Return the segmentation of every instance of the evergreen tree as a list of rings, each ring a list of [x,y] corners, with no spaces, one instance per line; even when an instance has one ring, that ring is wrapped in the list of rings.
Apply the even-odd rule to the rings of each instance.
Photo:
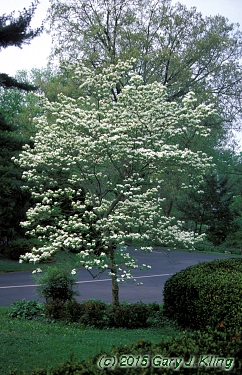
[[[23,231],[19,225],[20,221],[25,217],[25,213],[28,205],[29,198],[29,194],[21,191],[22,182],[20,169],[12,163],[12,157],[16,157],[22,149],[22,145],[26,143],[15,131],[14,127],[6,113],[5,102],[1,100],[0,105],[0,196],[0,246],[6,245],[10,241],[23,236]],[[36,0],[27,11],[25,8],[15,19],[12,12],[10,15],[2,15],[0,18],[0,50],[12,46],[21,47],[23,44],[28,43],[42,31],[42,27],[35,30],[30,29],[30,23],[39,0]],[[25,82],[21,82],[4,73],[0,73],[0,90],[17,89],[28,91],[35,89],[34,86]]]
[[[181,213],[181,219],[185,221],[188,227],[198,234],[207,233],[207,238],[215,245],[219,245],[225,241],[226,237],[236,229],[235,224],[235,219],[236,215],[235,210],[230,209],[233,199],[233,192],[230,187],[228,179],[226,176],[222,177],[216,174],[211,174],[206,176],[205,180],[201,185],[201,189],[195,191],[193,190],[187,193],[185,199],[183,196],[178,204],[178,208]]]
[[[21,172],[19,168],[14,165],[11,159],[13,156],[17,156],[23,145],[22,141],[15,136],[13,126],[7,123],[5,119],[0,112],[0,178],[1,182],[0,187],[0,237],[9,240],[17,237],[23,234],[23,230],[18,226],[20,222],[25,216],[29,194],[22,192],[20,188],[22,184],[21,177]]]
[[[15,46],[21,48],[23,44],[29,44],[32,39],[37,36],[42,32],[43,27],[38,28],[35,30],[30,29],[30,23],[35,11],[36,7],[39,2],[38,0],[34,1],[29,9],[24,9],[19,15],[16,19],[13,12],[9,15],[3,14],[0,18],[0,50],[7,47],[11,46]],[[27,83],[19,82],[15,79],[4,73],[0,73],[0,86],[7,87],[15,87],[26,90],[31,90],[35,88]]]

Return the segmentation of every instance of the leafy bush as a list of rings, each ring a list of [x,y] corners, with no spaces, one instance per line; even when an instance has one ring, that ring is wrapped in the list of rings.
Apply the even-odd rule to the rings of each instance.
[[[232,331],[237,334],[242,331],[242,259],[238,258],[232,258],[230,259],[222,259],[198,264],[181,271],[174,275],[166,281],[164,289],[164,313],[168,318],[176,320],[181,326],[204,330],[208,327],[224,331]]]
[[[111,304],[106,304],[102,301],[98,300],[90,300],[80,303],[74,300],[67,300],[56,298],[51,298],[44,304],[34,301],[27,301],[25,300],[16,302],[13,304],[11,312],[9,316],[13,317],[20,316],[30,319],[41,312],[42,315],[49,320],[72,322],[78,322],[86,326],[100,328],[123,328],[130,329],[150,327],[157,327],[167,325],[167,319],[163,316],[162,311],[157,303],[146,304],[140,303],[142,302],[132,304],[122,303],[114,309]]]
[[[23,300],[19,300],[15,302],[13,302],[10,308],[9,316],[13,318],[20,318],[22,317],[28,319],[35,319],[44,315],[44,308],[43,304],[37,301],[26,301],[24,298]]]
[[[100,328],[98,329],[107,328],[125,328],[129,329],[150,327],[154,326],[156,327],[163,323],[164,325],[164,317],[162,320],[162,312],[159,305],[155,303],[146,305],[142,303],[131,304],[121,303],[120,306],[114,309],[112,305],[106,304],[102,301],[98,300],[88,300],[82,303],[79,303],[75,301],[65,301],[58,299],[51,300],[45,304],[45,314],[48,319],[55,320],[62,320],[72,322],[78,322],[86,326]]]
[[[44,308],[46,318],[50,319],[51,320],[65,320],[65,313],[64,309],[65,301],[58,299],[53,299],[45,303]]]
[[[47,268],[43,275],[39,275],[35,277],[35,279],[39,285],[38,288],[38,292],[41,296],[45,298],[48,303],[52,300],[60,300],[65,301],[73,299],[74,295],[79,295],[74,289],[74,285],[76,281],[76,277],[67,270],[60,268],[56,266],[52,266]]]
[[[80,322],[85,325],[100,328],[102,328],[109,325],[109,319],[108,315],[109,309],[109,305],[105,304],[103,301],[97,300],[90,300],[83,302],[81,305],[81,313]]]
[[[150,312],[146,322],[148,327],[154,327],[158,328],[170,326],[176,326],[176,324],[172,321],[171,321],[166,317],[164,315],[162,309],[158,310],[160,311],[156,311]]]
[[[83,309],[81,304],[74,300],[72,301],[65,301],[65,310],[66,320],[69,322],[78,322],[80,321]]]
[[[13,260],[19,260],[20,255],[22,255],[26,253],[31,251],[32,245],[29,240],[27,240],[24,238],[16,238],[18,239],[10,240],[5,249],[5,256],[10,259]]]
[[[66,301],[58,299],[52,299],[44,305],[44,310],[46,318],[52,320],[61,320],[71,322],[78,322],[80,319],[82,311],[82,305],[76,301],[74,300],[72,301],[68,300]]]
[[[114,328],[124,328],[128,329],[143,328],[150,326],[152,326],[152,322],[148,323],[148,318],[156,314],[160,309],[159,305],[155,303],[146,305],[142,303],[136,303],[132,304],[122,303],[117,307],[113,308],[112,305],[105,304],[104,302],[95,300],[91,300],[81,303],[81,316],[79,320],[82,324],[95,327],[100,329],[105,327]]]
[[[87,326],[102,328],[108,325],[108,316],[107,318],[108,305],[101,301],[91,300],[86,301],[82,303],[78,303],[77,301],[65,301],[58,299],[53,300],[45,304],[45,311],[46,317],[52,320],[62,320],[70,322],[79,322]]]
[[[117,328],[124,327],[129,329],[140,328],[144,328],[148,326],[147,321],[151,311],[150,310],[149,305],[144,304],[140,302],[141,303],[127,304],[121,304],[110,312],[110,326]]]

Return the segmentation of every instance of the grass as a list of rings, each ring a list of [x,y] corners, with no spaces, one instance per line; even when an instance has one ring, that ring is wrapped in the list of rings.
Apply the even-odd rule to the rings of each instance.
[[[0,273],[15,272],[32,271],[36,269],[36,268],[40,266],[38,264],[24,263],[20,263],[17,261],[6,259],[0,259]],[[64,264],[69,268],[76,268],[78,263],[79,259],[76,254],[69,254],[62,252],[56,254],[55,260],[49,261],[51,262],[41,263],[41,269],[45,269],[50,263],[60,263]]]
[[[1,375],[7,375],[11,371],[15,370],[19,371],[31,371],[35,369],[44,369],[56,367],[59,364],[74,358],[79,361],[84,359],[91,358],[97,354],[102,350],[110,350],[113,345],[118,346],[131,344],[143,339],[151,341],[153,343],[158,343],[163,339],[167,340],[182,334],[178,329],[168,326],[162,328],[136,329],[132,330],[120,329],[107,329],[103,330],[93,329],[88,329],[76,323],[65,324],[60,322],[53,323],[49,323],[36,320],[14,319],[8,317],[9,307],[0,307],[0,363]]]

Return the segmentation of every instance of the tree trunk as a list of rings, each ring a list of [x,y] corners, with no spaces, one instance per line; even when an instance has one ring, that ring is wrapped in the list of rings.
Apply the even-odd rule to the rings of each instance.
[[[117,278],[116,274],[115,276],[112,276],[112,303],[113,307],[118,307],[119,305],[119,287],[117,279]]]
[[[112,303],[113,307],[115,307],[119,306],[119,287],[117,279],[117,266],[115,262],[114,256],[115,248],[112,246],[111,245],[109,249],[110,259],[110,266],[112,274]]]
[[[173,199],[171,199],[168,204],[168,206],[166,212],[166,216],[169,217],[170,217],[171,212],[173,205],[174,202]]]

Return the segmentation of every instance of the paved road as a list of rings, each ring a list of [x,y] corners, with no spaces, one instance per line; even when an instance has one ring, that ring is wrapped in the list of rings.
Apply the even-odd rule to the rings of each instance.
[[[199,262],[208,261],[219,258],[228,258],[232,255],[218,254],[209,254],[188,252],[176,251],[168,251],[160,249],[156,249],[150,254],[140,252],[136,252],[135,255],[140,265],[145,264],[151,265],[151,270],[135,270],[133,274],[138,282],[142,282],[143,286],[137,286],[136,283],[122,283],[120,286],[120,301],[135,302],[141,301],[145,303],[154,302],[162,303],[163,298],[162,292],[165,282],[171,275],[189,266]],[[36,287],[31,272],[19,272],[15,273],[0,274],[0,306],[7,306],[18,299],[37,300],[41,300],[36,293]],[[93,279],[89,272],[84,269],[78,271],[78,279],[77,286],[80,294],[77,298],[78,301],[83,301],[89,299],[100,299],[107,303],[111,303],[111,280],[106,271],[100,278]],[[129,253],[134,254],[133,249]]]

